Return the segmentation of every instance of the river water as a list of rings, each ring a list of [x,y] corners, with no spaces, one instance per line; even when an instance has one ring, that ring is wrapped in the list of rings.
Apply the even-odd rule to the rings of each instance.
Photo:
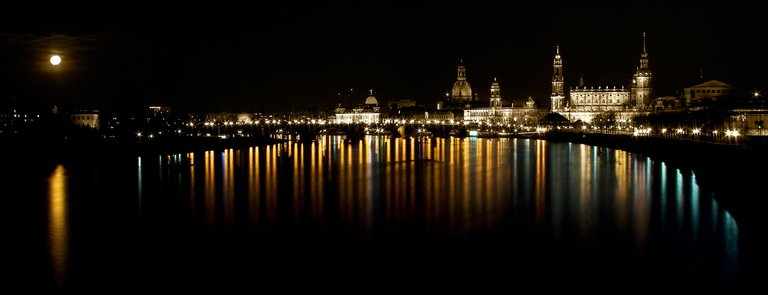
[[[272,288],[288,291],[300,288],[357,292],[411,288],[446,290],[462,287],[475,291],[534,287],[540,290],[651,291],[732,291],[741,288],[744,258],[737,221],[716,201],[716,194],[700,186],[694,173],[645,156],[596,146],[528,139],[426,138],[397,139],[370,137],[348,143],[341,137],[326,136],[310,143],[287,143],[247,148],[143,157],[121,156],[83,160],[68,159],[42,168],[30,168],[7,178],[5,198],[21,198],[5,209],[8,220],[12,276],[6,278],[34,291],[83,293],[160,290],[236,290],[265,291]]]

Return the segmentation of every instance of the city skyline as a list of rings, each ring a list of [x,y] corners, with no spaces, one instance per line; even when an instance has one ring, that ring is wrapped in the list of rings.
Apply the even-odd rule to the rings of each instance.
[[[635,70],[641,47],[641,32],[646,31],[656,96],[680,95],[683,88],[694,84],[702,72],[705,79],[725,80],[747,94],[765,87],[764,61],[759,58],[759,46],[752,45],[758,29],[748,7],[705,8],[649,3],[636,9],[629,3],[611,4],[592,2],[581,5],[551,3],[540,6],[503,7],[473,6],[466,10],[424,4],[405,8],[394,5],[357,4],[350,7],[335,5],[290,9],[286,7],[264,8],[274,14],[248,18],[233,9],[215,8],[216,13],[234,16],[220,23],[193,22],[203,11],[195,7],[164,16],[165,8],[145,13],[137,6],[110,17],[65,11],[81,18],[73,19],[43,13],[33,18],[28,8],[9,9],[2,33],[3,55],[0,72],[8,86],[2,95],[51,104],[85,104],[107,109],[121,109],[151,105],[168,105],[184,110],[240,111],[325,110],[339,103],[360,103],[372,88],[382,100],[412,99],[431,107],[452,85],[460,58],[467,67],[467,77],[482,100],[487,100],[494,76],[498,79],[503,100],[534,98],[541,107],[549,104],[552,55],[559,44],[564,62],[565,89],[575,86],[582,76],[588,85],[624,85]],[[47,63],[51,54],[61,54],[63,63],[55,70]],[[722,21],[702,21],[693,15],[711,15],[720,12]],[[22,21],[47,20],[47,25],[28,26]],[[130,22],[129,15],[134,12],[143,17],[144,22]]]

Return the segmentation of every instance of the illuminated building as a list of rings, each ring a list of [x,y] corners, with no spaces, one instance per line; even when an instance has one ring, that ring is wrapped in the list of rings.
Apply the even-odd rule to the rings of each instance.
[[[501,104],[500,88],[499,84],[494,76],[494,81],[491,86],[490,95],[490,107],[501,107],[502,103]]]
[[[581,85],[578,87],[570,89],[570,100],[569,109],[572,111],[590,111],[594,112],[615,111],[625,110],[630,99],[630,91],[622,86],[621,88],[605,86],[606,87],[598,86],[596,90],[593,86],[588,88]]]
[[[567,97],[563,90],[564,79],[562,70],[563,62],[558,45],[553,64],[552,93],[551,97],[552,111],[563,114],[572,121],[579,120],[590,122],[592,117],[602,112],[618,112],[621,118],[628,118],[645,111],[651,105],[652,85],[651,87],[652,74],[648,65],[648,54],[646,50],[645,33],[643,33],[643,46],[639,66],[633,76],[630,89],[623,86],[585,86],[582,77],[577,87],[571,87]]]
[[[489,107],[481,107],[465,108],[463,111],[463,120],[477,122],[490,122],[514,124],[531,124],[536,122],[540,116],[540,110],[536,108],[533,98],[529,97],[525,103],[521,103],[519,107],[515,107],[513,101],[509,107],[503,107],[501,96],[499,83],[495,77],[490,89]]]
[[[379,123],[381,119],[381,110],[378,104],[378,99],[373,94],[373,90],[370,90],[370,95],[365,100],[364,104],[351,108],[340,106],[335,110],[335,119],[337,123],[363,123],[368,124]]]
[[[640,60],[640,64],[633,78],[631,88],[631,101],[637,108],[642,109],[647,105],[651,99],[652,90],[651,86],[652,74],[648,67],[648,55],[646,51],[645,31],[643,34],[643,49]]]
[[[467,80],[466,73],[466,68],[463,64],[463,59],[458,67],[457,74],[457,79],[452,88],[450,95],[450,99],[456,102],[469,102],[473,100],[472,91],[470,84]]]
[[[553,112],[561,111],[564,107],[564,101],[565,99],[563,87],[563,83],[562,61],[558,45],[556,48],[556,54],[553,63],[552,93],[551,96],[551,107]]]
[[[70,113],[69,118],[71,123],[76,126],[81,127],[86,127],[95,129],[99,129],[99,110],[78,110]]]

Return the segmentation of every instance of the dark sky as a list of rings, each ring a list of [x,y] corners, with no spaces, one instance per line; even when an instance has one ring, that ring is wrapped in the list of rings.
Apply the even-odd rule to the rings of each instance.
[[[697,81],[701,69],[706,79],[716,79],[733,84],[745,92],[768,89],[764,48],[766,33],[763,9],[730,1],[715,5],[696,2],[688,4],[645,1],[574,1],[569,3],[543,2],[538,4],[482,3],[474,1],[395,4],[379,1],[306,5],[296,1],[272,6],[257,1],[241,6],[212,1],[198,5],[162,5],[132,1],[82,5],[62,1],[53,6],[28,1],[4,3],[0,13],[0,94],[46,105],[91,105],[110,111],[157,104],[184,110],[239,111],[324,109],[339,102],[352,103],[362,102],[370,89],[374,89],[380,100],[411,99],[430,106],[452,86],[460,57],[464,59],[470,84],[486,101],[493,76],[498,77],[504,99],[522,99],[530,95],[547,106],[555,45],[560,43],[567,87],[575,85],[582,74],[588,85],[627,85],[638,63],[643,31],[647,31],[650,66],[654,74],[656,95],[675,95],[678,90]],[[56,52],[64,59],[59,68],[50,67],[47,59]]]

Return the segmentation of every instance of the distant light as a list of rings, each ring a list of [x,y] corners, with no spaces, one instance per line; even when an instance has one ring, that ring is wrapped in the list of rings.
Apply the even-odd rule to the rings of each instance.
[[[698,129],[693,129],[692,132],[694,134],[698,134],[700,133],[700,129],[696,128]]]
[[[52,55],[50,59],[50,63],[55,66],[60,64],[61,62],[61,57],[58,55]]]
[[[755,98],[759,97],[759,92],[757,91],[756,90],[753,94]]]

